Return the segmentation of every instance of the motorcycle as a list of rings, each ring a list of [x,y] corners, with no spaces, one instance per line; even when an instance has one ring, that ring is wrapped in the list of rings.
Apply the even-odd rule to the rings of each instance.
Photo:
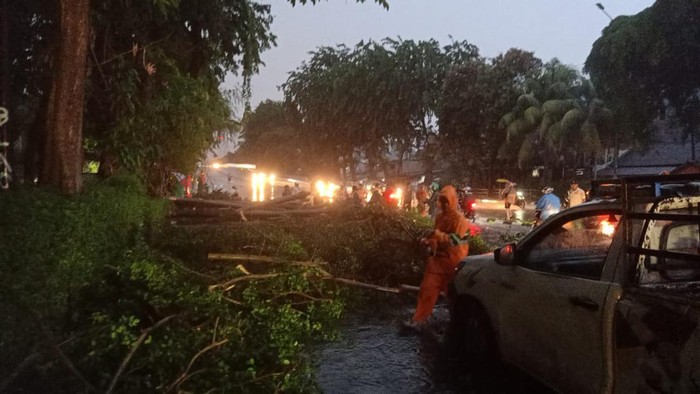
[[[458,194],[459,201],[459,205],[463,212],[465,217],[475,223],[476,217],[476,199],[474,195],[470,193],[461,191]]]

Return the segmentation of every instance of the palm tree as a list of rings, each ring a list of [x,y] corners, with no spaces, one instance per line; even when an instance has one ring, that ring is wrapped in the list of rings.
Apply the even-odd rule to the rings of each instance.
[[[500,127],[506,130],[506,143],[502,146],[500,157],[507,157],[517,155],[518,167],[523,168],[530,166],[543,166],[564,171],[565,167],[590,165],[604,143],[609,143],[611,114],[602,101],[596,98],[595,91],[591,83],[580,75],[576,70],[554,59],[544,66],[541,74],[524,84],[527,93],[520,96],[512,111],[504,115],[500,122]]]

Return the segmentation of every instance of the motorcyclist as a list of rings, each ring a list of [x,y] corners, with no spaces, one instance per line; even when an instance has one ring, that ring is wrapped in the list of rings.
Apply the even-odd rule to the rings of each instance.
[[[476,199],[472,192],[471,187],[467,186],[461,189],[461,193],[460,206],[464,214],[467,219],[475,220],[475,207]]]
[[[549,186],[545,186],[542,190],[543,195],[538,199],[535,205],[535,215],[536,219],[535,226],[539,225],[539,224],[545,220],[550,216],[559,212],[561,208],[561,202],[559,198],[553,193],[553,188]]]

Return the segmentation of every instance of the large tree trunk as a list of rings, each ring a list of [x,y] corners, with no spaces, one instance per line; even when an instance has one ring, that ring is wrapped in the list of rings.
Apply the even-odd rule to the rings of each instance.
[[[83,104],[88,44],[90,31],[89,16],[89,0],[60,0],[59,23],[59,37],[54,65],[55,69],[48,103],[45,154],[41,176],[42,183],[57,186],[64,193],[75,193],[81,191]]]

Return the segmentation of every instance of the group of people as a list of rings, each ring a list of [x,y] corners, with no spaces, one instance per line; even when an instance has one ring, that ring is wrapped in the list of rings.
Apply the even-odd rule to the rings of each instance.
[[[289,185],[285,185],[283,189],[282,195],[283,197],[297,194],[301,192],[301,190],[299,182],[295,182],[293,188],[290,188]]]

